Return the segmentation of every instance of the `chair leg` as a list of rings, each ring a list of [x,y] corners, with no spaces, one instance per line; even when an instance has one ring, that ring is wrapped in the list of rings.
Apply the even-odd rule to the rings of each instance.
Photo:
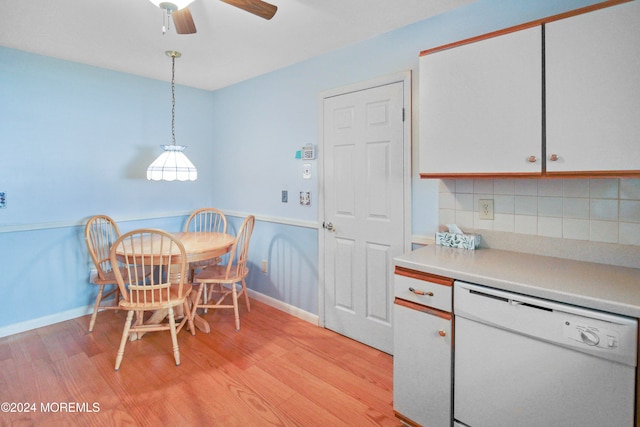
[[[202,296],[203,294],[203,304],[206,305],[207,303],[207,285],[206,283],[202,283],[201,286],[202,286],[204,290]],[[205,314],[208,313],[208,308],[206,307],[204,307],[204,312]]]
[[[250,312],[250,304],[248,295],[247,290],[246,283],[244,279],[242,279],[242,285],[243,293],[244,295],[247,308],[247,312]]]
[[[238,308],[238,298],[236,284],[234,283],[230,286],[232,286],[232,296],[234,313],[235,317],[236,331],[239,331],[240,329],[239,309]]]
[[[190,314],[190,318],[191,324],[190,322],[190,327],[192,327],[192,322],[195,317],[199,302],[202,295],[203,289],[203,284],[200,284],[200,285],[196,294],[196,296],[193,300],[192,299],[193,303]]]
[[[185,298],[185,301],[183,305],[184,318],[181,322],[178,328],[178,333],[181,330],[185,323],[187,323],[188,327],[191,332],[192,335],[195,336],[195,327],[193,321],[192,311],[187,300]]]
[[[175,320],[173,307],[169,307],[168,311],[168,315],[170,327],[171,336],[172,340],[174,357],[175,358],[176,366],[180,366],[180,357],[179,348],[177,340],[177,336]]]
[[[101,285],[100,284],[98,293],[96,299],[93,312],[90,321],[89,328],[89,332],[92,332],[94,328],[98,312],[102,298],[103,293],[105,285]]]
[[[115,365],[115,370],[118,371],[123,358],[125,348],[128,338],[129,332],[133,319],[134,311],[129,311],[126,319],[124,327],[120,345],[117,355]]]
[[[142,325],[144,321],[144,311],[136,311],[136,324],[134,325],[138,326]]]
[[[118,285],[116,283],[115,293],[114,291],[115,297],[115,303],[116,307],[119,307],[120,295],[120,290]],[[115,313],[118,313],[118,309],[117,310],[116,308]]]

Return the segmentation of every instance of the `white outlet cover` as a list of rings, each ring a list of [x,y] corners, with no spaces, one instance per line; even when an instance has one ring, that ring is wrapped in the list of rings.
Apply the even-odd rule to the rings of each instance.
[[[305,163],[303,166],[303,179],[310,179],[311,177],[311,164],[309,163]]]
[[[480,199],[478,203],[479,219],[484,220],[494,220],[494,203],[493,199]]]
[[[300,205],[305,206],[310,206],[311,204],[311,197],[310,192],[300,192]]]

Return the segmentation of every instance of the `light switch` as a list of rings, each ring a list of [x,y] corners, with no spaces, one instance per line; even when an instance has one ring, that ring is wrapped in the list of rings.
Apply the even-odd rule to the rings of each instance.
[[[303,179],[310,179],[311,177],[311,164],[309,163],[305,163],[303,166]]]

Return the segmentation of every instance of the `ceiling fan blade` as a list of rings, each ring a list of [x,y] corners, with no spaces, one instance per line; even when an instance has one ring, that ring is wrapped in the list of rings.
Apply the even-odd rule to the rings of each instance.
[[[223,2],[231,5],[263,18],[269,20],[274,16],[277,10],[277,6],[268,3],[261,0],[220,0]]]
[[[179,34],[191,34],[196,33],[196,28],[192,16],[188,7],[178,10],[176,10],[171,13],[176,31]]]

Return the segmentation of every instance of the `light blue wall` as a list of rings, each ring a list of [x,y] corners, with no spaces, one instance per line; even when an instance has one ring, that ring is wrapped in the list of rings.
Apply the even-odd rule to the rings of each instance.
[[[418,179],[416,147],[418,139],[418,61],[419,51],[560,13],[598,2],[586,0],[569,0],[560,2],[552,0],[479,0],[467,6],[346,48],[341,49],[260,77],[214,92],[214,143],[216,155],[212,160],[215,182],[224,182],[228,176],[234,175],[238,183],[242,183],[242,191],[216,193],[216,200],[222,208],[236,209],[249,205],[255,210],[270,215],[315,220],[319,217],[316,209],[303,208],[292,203],[280,204],[280,190],[285,188],[296,195],[307,188],[317,192],[316,170],[310,183],[302,179],[302,161],[293,159],[294,150],[307,143],[317,143],[318,129],[318,97],[320,92],[410,69],[413,77],[413,134],[414,156],[412,188],[412,226],[414,235],[433,235],[437,227],[437,190],[435,181]],[[237,164],[244,164],[245,173],[237,174]],[[318,200],[315,192],[311,199]]]
[[[144,176],[145,167],[160,153],[159,144],[170,144],[170,84],[0,47],[0,190],[7,193],[7,208],[0,210],[0,290],[3,296],[0,308],[0,328],[66,312],[91,304],[94,290],[87,285],[89,264],[79,226],[91,214],[106,213],[120,221],[123,232],[141,225],[181,230],[187,211],[210,204],[228,211],[314,224],[317,220],[317,162],[312,160],[313,180],[302,180],[302,161],[294,159],[295,150],[308,143],[317,144],[318,96],[319,92],[401,71],[413,71],[413,143],[418,142],[417,97],[418,53],[422,50],[598,2],[586,0],[479,0],[463,8],[212,93],[182,86],[177,86],[176,129],[178,144],[188,145],[187,153],[199,169],[199,181],[184,183],[147,182]],[[252,242],[250,288],[311,313],[318,314],[318,232],[315,228],[258,221]],[[419,180],[414,160],[412,205],[413,235],[431,235],[437,225],[437,190],[434,181]],[[312,207],[301,207],[296,203],[299,191],[312,191]],[[280,190],[289,190],[290,203],[280,203]],[[261,260],[268,260],[270,268],[266,274],[259,271]],[[233,227],[241,219],[232,218]]]
[[[0,190],[7,193],[7,209],[0,211],[0,224],[18,225],[62,221],[78,221],[97,212],[103,212],[115,216],[145,215],[187,209],[212,202],[211,175],[208,169],[200,168],[200,181],[185,183],[148,182],[145,177],[147,167],[161,152],[160,144],[171,144],[171,91],[168,83],[2,48],[0,59],[0,104],[2,157]],[[211,92],[180,86],[176,90],[176,127],[177,143],[187,145],[188,155],[203,162],[212,156],[213,148],[211,144],[213,106]],[[168,73],[172,64],[167,61]]]

